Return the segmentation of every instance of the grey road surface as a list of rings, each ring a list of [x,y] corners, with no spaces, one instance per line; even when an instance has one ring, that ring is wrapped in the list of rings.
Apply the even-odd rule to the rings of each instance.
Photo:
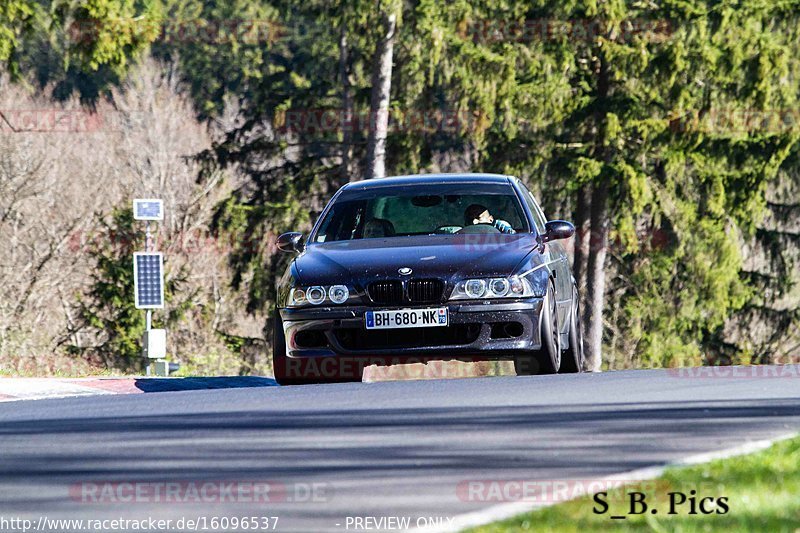
[[[585,480],[678,460],[687,456],[797,431],[800,427],[800,367],[794,365],[773,373],[682,373],[659,370],[576,375],[445,380],[173,392],[0,403],[0,519],[28,519],[49,530],[93,530],[85,525],[55,528],[52,519],[99,520],[170,520],[188,530],[186,519],[199,519],[199,531],[230,529],[234,518],[278,516],[277,531],[352,531],[357,526],[386,530],[474,512],[499,503],[464,494],[465,483],[478,480]],[[103,528],[124,528],[125,523],[104,522]],[[212,526],[213,517],[228,519]]]

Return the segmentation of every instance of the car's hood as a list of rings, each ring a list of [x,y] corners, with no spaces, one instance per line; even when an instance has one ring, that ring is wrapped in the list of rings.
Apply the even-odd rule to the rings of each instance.
[[[402,279],[397,270],[404,267],[411,268],[412,272],[409,277],[432,278],[450,280],[472,277],[508,276],[512,274],[516,266],[534,249],[536,244],[534,236],[530,234],[504,235],[498,234],[446,235],[366,239],[325,243],[313,243],[294,261],[299,284],[318,284],[355,283],[364,286],[377,279]]]

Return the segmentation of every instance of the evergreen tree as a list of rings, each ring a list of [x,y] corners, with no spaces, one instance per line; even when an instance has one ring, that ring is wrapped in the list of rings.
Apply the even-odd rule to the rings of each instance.
[[[0,5],[0,64],[4,64],[15,78],[19,73],[19,53],[20,43],[24,36],[31,31],[34,26],[38,12],[36,3],[30,0],[4,0]]]
[[[766,189],[780,169],[792,175],[797,126],[753,126],[747,116],[797,107],[797,0],[769,3],[751,0],[728,4],[698,0],[651,3],[457,0],[445,3],[433,0],[340,2],[279,0],[267,3],[198,0],[53,2],[40,9],[18,0],[0,10],[0,59],[11,66],[30,66],[36,54],[21,54],[19,43],[31,38],[33,26],[48,29],[34,37],[50,43],[50,56],[64,62],[63,95],[90,87],[95,95],[126,72],[127,64],[149,46],[156,56],[179,59],[202,119],[217,120],[228,105],[239,109],[238,123],[202,158],[209,175],[220,166],[234,169],[248,178],[218,209],[211,228],[238,243],[230,257],[236,272],[232,285],[248,290],[250,312],[272,311],[274,280],[287,258],[274,253],[274,236],[288,229],[306,229],[331,193],[347,181],[377,174],[383,142],[388,174],[422,171],[481,171],[517,174],[537,193],[551,217],[572,218],[578,227],[574,271],[582,291],[591,366],[671,365],[736,359],[722,338],[722,327],[741,307],[748,311],[764,281],[744,271],[741,243],[766,236],[759,225],[766,212]],[[73,26],[78,20],[89,26],[88,39],[58,41],[50,37]],[[394,14],[393,46],[386,40]]]

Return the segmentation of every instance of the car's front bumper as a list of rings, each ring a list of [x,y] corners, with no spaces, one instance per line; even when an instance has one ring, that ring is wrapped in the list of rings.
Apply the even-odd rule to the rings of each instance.
[[[287,354],[290,358],[307,358],[339,356],[373,359],[377,363],[385,359],[397,364],[405,360],[418,361],[441,359],[482,360],[509,359],[521,352],[537,350],[541,347],[539,320],[543,300],[539,298],[527,298],[510,301],[475,301],[411,306],[377,307],[358,306],[287,309],[280,309],[286,340]],[[364,314],[370,310],[374,311],[447,307],[449,315],[449,326],[438,327],[378,330],[366,330]]]

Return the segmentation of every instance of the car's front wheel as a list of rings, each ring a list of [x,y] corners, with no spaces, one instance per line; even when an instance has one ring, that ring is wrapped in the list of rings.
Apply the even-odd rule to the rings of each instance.
[[[569,321],[569,346],[564,353],[560,373],[575,373],[582,372],[584,360],[583,343],[579,297],[577,287],[573,284],[573,301]]]
[[[551,374],[558,372],[561,362],[561,353],[560,338],[554,286],[551,281],[542,306],[540,325],[541,349],[533,354],[520,355],[514,358],[514,367],[518,376],[526,375]]]
[[[289,363],[286,353],[286,348],[285,335],[281,318],[278,311],[276,309],[276,316],[273,322],[273,349],[272,358],[274,379],[281,385],[287,385],[294,384],[288,374]]]

